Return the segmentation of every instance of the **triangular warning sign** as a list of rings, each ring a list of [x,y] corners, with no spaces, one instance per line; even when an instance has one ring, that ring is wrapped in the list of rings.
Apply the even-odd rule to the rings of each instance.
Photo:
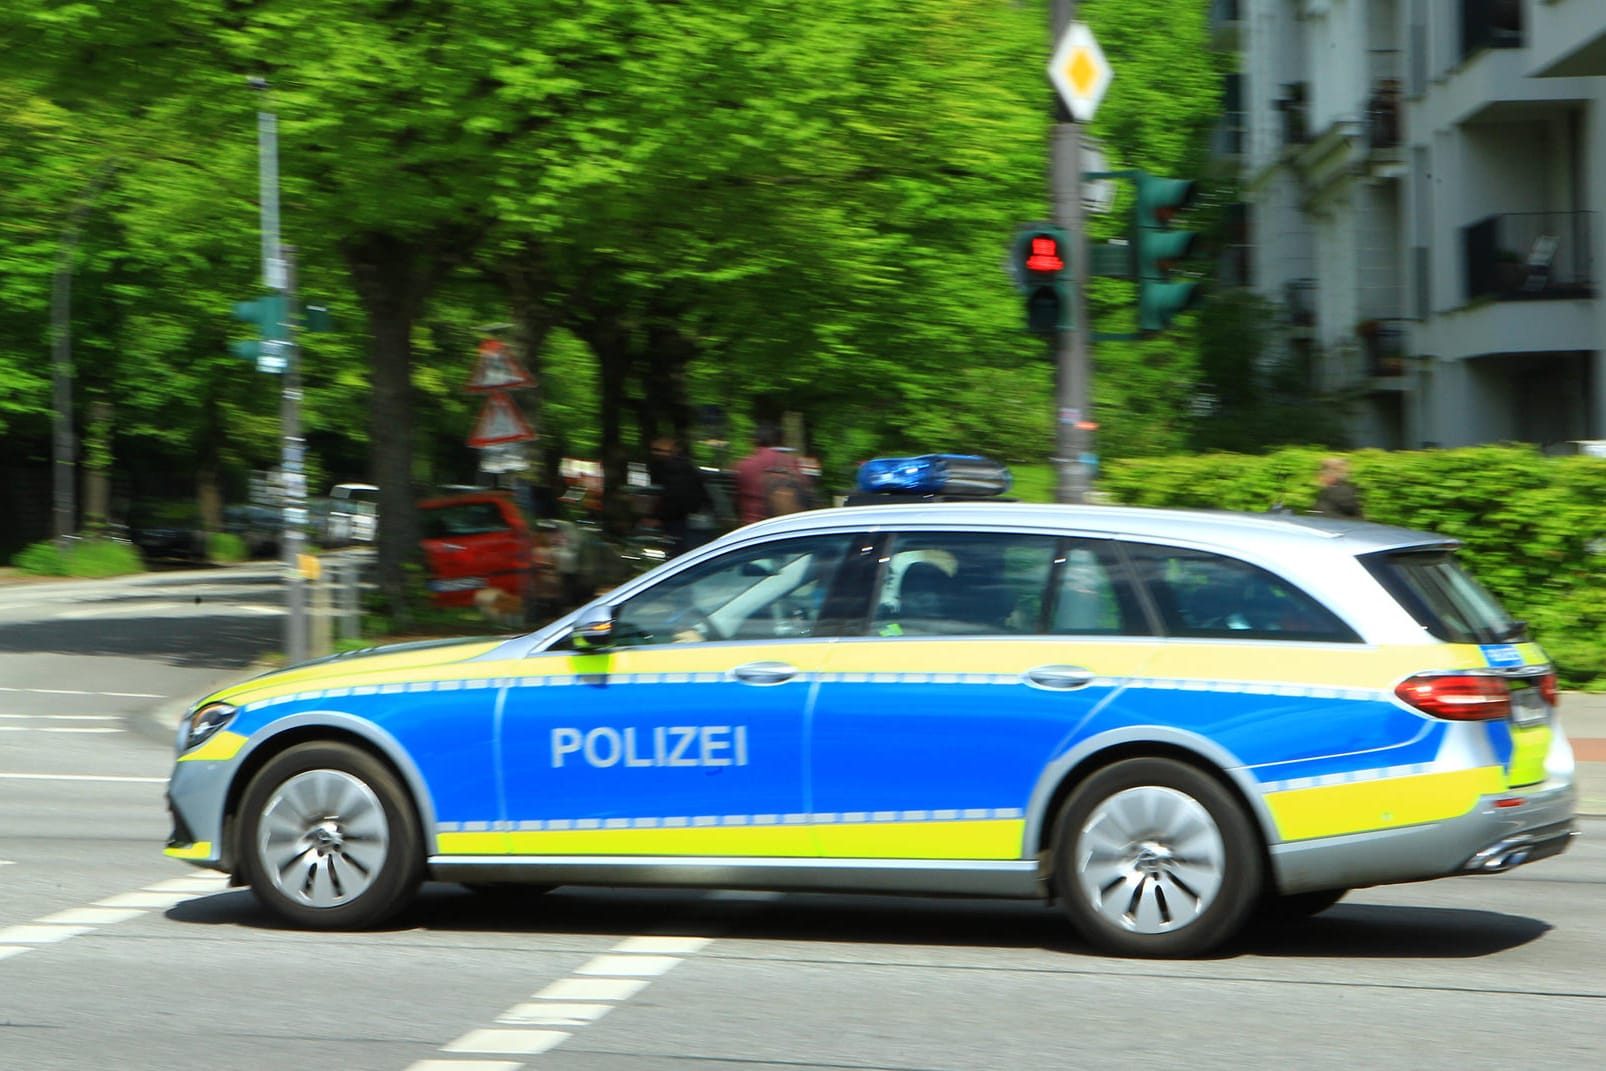
[[[472,447],[484,447],[502,443],[521,441],[536,438],[534,433],[508,395],[500,391],[492,391],[486,399],[467,444]]]
[[[480,344],[478,356],[473,374],[467,388],[470,392],[525,388],[533,385],[533,379],[520,363],[507,349],[503,342],[488,339]]]

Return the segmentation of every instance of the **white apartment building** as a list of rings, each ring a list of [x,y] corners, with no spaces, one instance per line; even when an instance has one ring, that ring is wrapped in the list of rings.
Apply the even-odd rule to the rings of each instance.
[[[1241,70],[1232,89],[1242,110],[1238,157],[1247,209],[1248,284],[1282,306],[1288,344],[1309,359],[1314,386],[1342,397],[1353,444],[1398,449],[1525,440],[1560,452],[1573,440],[1606,438],[1606,301],[1600,296],[1606,246],[1606,0],[1215,0],[1220,42],[1240,52]]]

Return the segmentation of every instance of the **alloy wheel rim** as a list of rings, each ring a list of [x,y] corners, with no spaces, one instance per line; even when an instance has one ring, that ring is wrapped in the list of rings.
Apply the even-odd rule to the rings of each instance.
[[[389,829],[382,802],[364,781],[341,770],[319,769],[296,774],[277,787],[262,809],[257,838],[257,856],[267,877],[277,892],[292,902],[311,908],[334,908],[358,898],[374,884],[388,855]]]
[[[1199,801],[1179,790],[1162,786],[1138,786],[1118,792],[1099,803],[1084,821],[1077,845],[1077,878],[1082,896],[1099,916],[1126,931],[1143,934],[1171,933],[1192,923],[1215,902],[1227,871],[1225,845],[1216,821]]]

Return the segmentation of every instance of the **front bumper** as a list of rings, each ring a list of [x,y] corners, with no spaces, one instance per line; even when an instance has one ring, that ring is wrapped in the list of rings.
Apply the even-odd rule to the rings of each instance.
[[[224,816],[231,764],[219,762],[192,761],[177,763],[170,779],[166,797],[173,827],[163,854],[211,869],[228,870],[231,864],[225,853]]]

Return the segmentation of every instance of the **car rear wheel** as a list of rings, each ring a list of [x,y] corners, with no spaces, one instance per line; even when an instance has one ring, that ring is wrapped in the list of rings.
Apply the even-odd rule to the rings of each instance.
[[[1071,922],[1084,937],[1102,949],[1124,955],[1168,957],[1204,954],[1239,932],[1257,900],[1263,867],[1258,842],[1249,818],[1227,788],[1199,769],[1168,758],[1139,758],[1119,762],[1094,773],[1071,793],[1062,809],[1057,828],[1055,874],[1058,893]]]
[[[372,755],[343,743],[309,743],[292,747],[269,761],[251,782],[242,802],[240,856],[246,881],[264,906],[294,924],[315,929],[358,929],[378,924],[401,910],[422,879],[422,852],[417,820],[405,791],[393,773]]]

